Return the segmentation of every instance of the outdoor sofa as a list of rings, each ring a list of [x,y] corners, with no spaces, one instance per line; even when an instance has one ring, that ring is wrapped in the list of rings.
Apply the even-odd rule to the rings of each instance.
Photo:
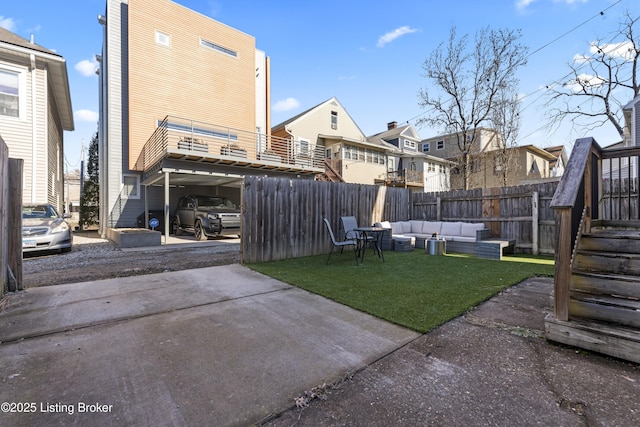
[[[408,221],[391,222],[385,221],[376,223],[375,225],[384,228],[390,229],[392,232],[383,234],[383,245],[388,249],[393,248],[393,239],[404,239],[409,238],[413,246],[420,248],[424,248],[425,241],[431,238],[435,233],[440,239],[445,238],[447,252],[452,252],[476,254],[476,243],[490,238],[490,230],[482,223],[412,220]]]

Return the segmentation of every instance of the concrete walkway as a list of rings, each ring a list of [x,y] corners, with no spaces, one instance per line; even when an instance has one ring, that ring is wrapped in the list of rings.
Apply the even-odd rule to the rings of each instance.
[[[371,363],[416,338],[417,334],[267,277],[238,265],[226,266],[31,289],[12,296],[8,305],[0,314],[0,364],[2,371],[0,402],[10,402],[0,413],[0,425],[25,426],[83,425],[202,426],[250,425],[292,406],[296,396],[326,381],[330,382]]]

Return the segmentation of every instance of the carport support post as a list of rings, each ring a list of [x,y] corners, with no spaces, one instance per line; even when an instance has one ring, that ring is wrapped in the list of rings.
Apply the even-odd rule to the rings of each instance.
[[[165,171],[164,188],[164,226],[165,230],[164,231],[164,244],[166,245],[168,242],[170,224],[169,217],[169,203],[170,173]]]

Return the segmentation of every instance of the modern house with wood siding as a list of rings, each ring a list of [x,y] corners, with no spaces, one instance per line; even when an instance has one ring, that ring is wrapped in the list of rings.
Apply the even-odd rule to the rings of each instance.
[[[107,228],[134,227],[138,216],[149,210],[163,210],[168,219],[179,196],[194,192],[226,196],[239,205],[242,177],[248,174],[313,178],[324,170],[322,166],[323,150],[319,157],[311,155],[302,163],[291,139],[272,137],[270,130],[270,67],[268,55],[256,48],[256,39],[251,36],[170,0],[107,0],[106,13],[97,18],[104,29],[102,53],[98,58],[100,65],[100,123],[99,127],[101,232],[106,233]],[[170,221],[166,220],[164,233],[168,234]]]
[[[64,160],[63,131],[74,131],[74,125],[66,62],[61,55],[37,44],[32,40],[25,39],[5,29],[0,28],[0,134],[8,146],[9,157],[23,159],[23,203],[51,203],[62,215],[64,204]]]

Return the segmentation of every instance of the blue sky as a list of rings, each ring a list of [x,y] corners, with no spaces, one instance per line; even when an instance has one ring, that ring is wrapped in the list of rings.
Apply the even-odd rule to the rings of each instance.
[[[365,134],[370,135],[385,130],[387,122],[412,123],[426,113],[418,105],[418,92],[430,83],[422,76],[422,64],[438,44],[447,40],[450,28],[455,25],[459,34],[473,34],[482,27],[521,29],[523,36],[521,40],[533,52],[527,65],[519,71],[520,84],[519,91],[524,98],[519,144],[534,144],[542,147],[565,144],[569,151],[575,138],[592,135],[603,147],[620,140],[611,124],[594,131],[564,126],[552,133],[545,131],[544,100],[540,89],[561,79],[569,70],[568,65],[576,55],[589,55],[589,42],[598,39],[609,40],[626,10],[633,16],[640,16],[640,2],[636,0],[497,0],[493,1],[457,0],[446,2],[431,0],[411,0],[381,1],[347,0],[343,2],[274,0],[267,2],[240,0],[177,0],[183,5],[255,37],[257,47],[271,57],[272,126],[332,97],[337,97]],[[98,80],[95,74],[95,54],[100,53],[102,32],[96,18],[106,9],[104,0],[24,0],[4,1],[0,10],[0,25],[27,39],[33,34],[37,43],[64,56],[67,61],[76,131],[65,133],[65,154],[68,170],[79,169],[82,139],[87,147],[97,127]],[[416,128],[423,138],[438,135],[440,129]]]

